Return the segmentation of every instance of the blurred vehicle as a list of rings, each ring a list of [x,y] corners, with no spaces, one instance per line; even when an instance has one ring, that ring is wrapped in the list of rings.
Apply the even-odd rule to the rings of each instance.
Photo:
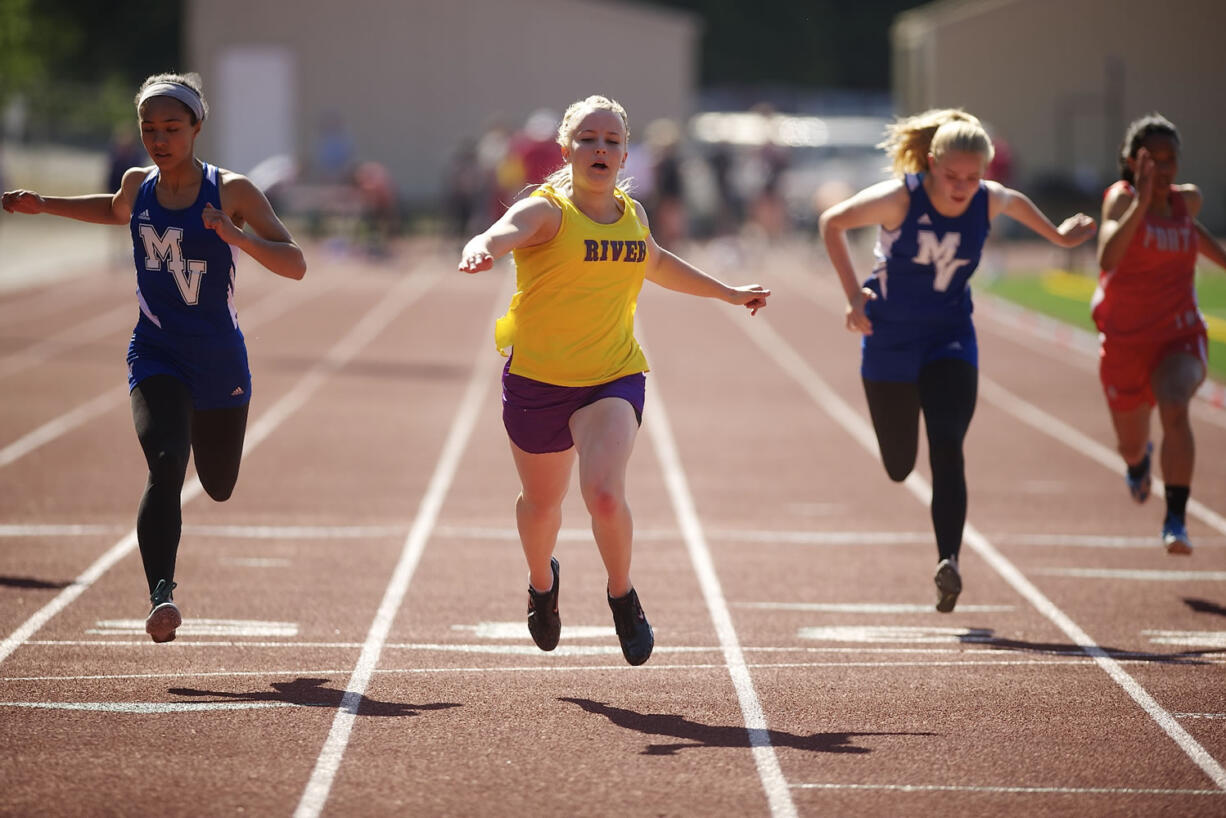
[[[768,189],[782,197],[791,228],[815,232],[819,215],[824,209],[867,186],[890,177],[887,157],[876,145],[883,140],[890,118],[879,116],[829,116],[825,117],[751,112],[708,112],[695,115],[688,124],[689,136],[696,153],[709,157],[724,152],[731,157],[730,181],[736,196],[743,202],[749,202]],[[698,201],[691,203],[700,213],[718,209],[712,202]],[[714,186],[706,185],[708,195]]]

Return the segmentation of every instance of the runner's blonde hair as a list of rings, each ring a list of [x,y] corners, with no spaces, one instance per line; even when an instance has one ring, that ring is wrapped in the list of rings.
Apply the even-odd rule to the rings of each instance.
[[[887,126],[885,140],[878,145],[889,155],[893,172],[900,177],[908,173],[918,173],[928,170],[928,153],[939,160],[949,152],[975,153],[983,156],[986,165],[994,155],[994,147],[980,120],[962,109],[932,109],[922,113],[901,119]]]

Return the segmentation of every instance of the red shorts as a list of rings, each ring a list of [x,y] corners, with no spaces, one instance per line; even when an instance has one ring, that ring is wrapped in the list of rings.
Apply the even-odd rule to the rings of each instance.
[[[1151,342],[1146,340],[1122,342],[1104,338],[1100,348],[1100,377],[1109,406],[1113,411],[1123,412],[1145,405],[1154,406],[1156,402],[1151,383],[1151,376],[1158,364],[1171,354],[1181,353],[1192,355],[1207,366],[1207,330],[1203,327],[1190,334]]]

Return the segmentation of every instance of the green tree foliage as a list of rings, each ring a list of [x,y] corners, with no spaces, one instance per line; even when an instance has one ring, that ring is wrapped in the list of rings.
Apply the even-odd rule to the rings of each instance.
[[[25,138],[71,142],[96,142],[109,136],[114,127],[132,118],[132,100],[141,79],[155,72],[180,69],[182,0],[125,0],[119,4],[91,0],[0,0],[0,108],[20,97],[27,112]]]

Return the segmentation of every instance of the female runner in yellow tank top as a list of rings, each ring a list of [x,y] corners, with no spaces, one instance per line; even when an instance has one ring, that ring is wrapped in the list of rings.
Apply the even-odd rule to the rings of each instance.
[[[629,130],[625,108],[606,97],[592,96],[570,105],[557,131],[563,166],[530,196],[514,204],[497,222],[465,244],[458,267],[468,274],[490,269],[495,260],[513,251],[517,272],[517,292],[495,331],[499,350],[511,353],[503,375],[503,416],[522,489],[516,504],[517,525],[529,570],[528,627],[539,648],[552,651],[561,633],[558,607],[559,565],[553,554],[561,524],[561,506],[577,454],[582,495],[592,520],[592,530],[608,575],[607,596],[624,656],[631,665],[643,664],[651,654],[654,638],[630,578],[632,519],[625,492],[626,469],[641,419],[647,363],[632,331],[636,301],[644,279],[675,291],[723,300],[756,311],[765,306],[770,291],[758,285],[729,287],[658,246],[650,234],[645,210],[619,186],[619,173],[626,161]]]

